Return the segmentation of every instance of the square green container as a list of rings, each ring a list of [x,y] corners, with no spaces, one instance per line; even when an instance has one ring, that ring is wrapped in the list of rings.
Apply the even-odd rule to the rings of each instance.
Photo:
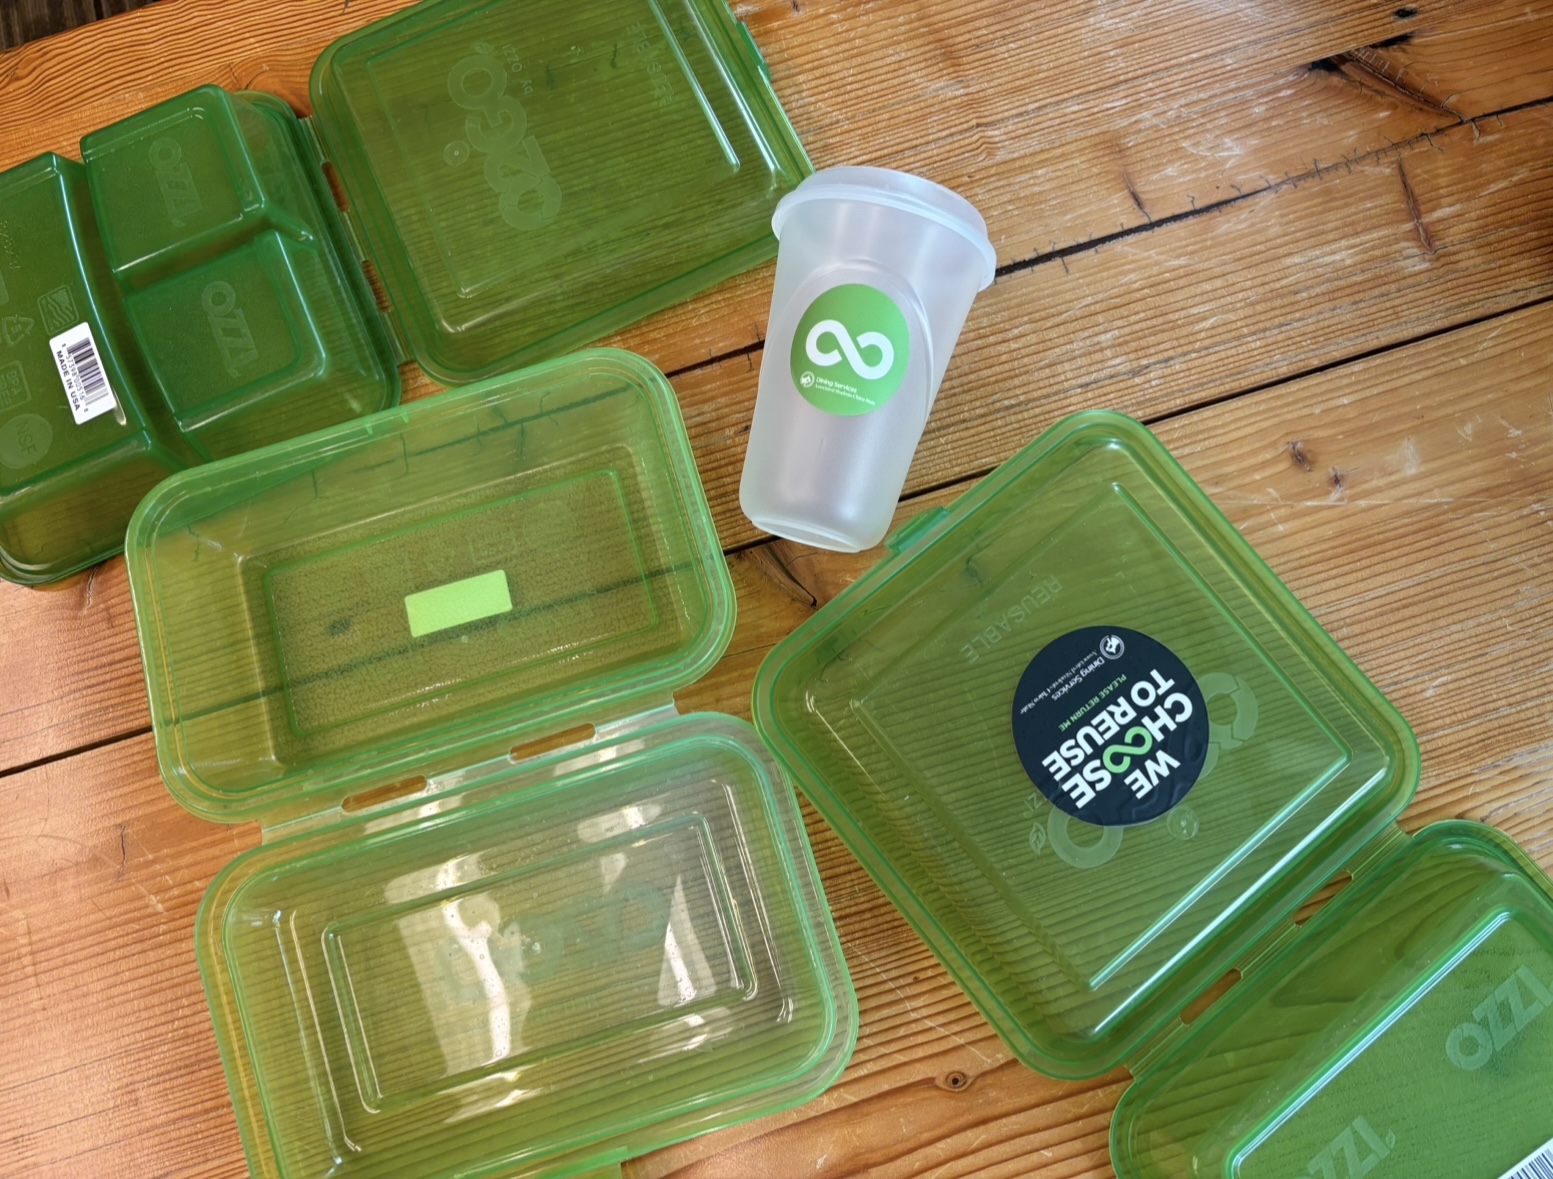
[[[754,694],[755,724],[782,763],[1023,1063],[1058,1078],[1092,1078],[1125,1063],[1135,1076],[1113,1126],[1112,1160],[1121,1179],[1354,1177],[1387,1160],[1390,1175],[1500,1177],[1553,1136],[1553,892],[1553,885],[1505,836],[1477,824],[1441,824],[1409,840],[1394,825],[1419,780],[1417,746],[1405,722],[1295,600],[1145,428],[1122,416],[1092,412],[1062,421],[949,509],[920,515],[891,540],[892,554],[781,643],[761,667]],[[1077,630],[1082,649],[1050,683],[1080,685],[1064,732],[1108,766],[1119,742],[1147,745],[1142,728],[1107,735],[1099,714],[1148,675],[1121,661],[1136,632],[1172,651],[1200,693],[1197,747],[1175,746],[1182,763],[1203,767],[1189,793],[1149,821],[1104,826],[1074,815],[1048,762],[1027,773],[1015,735],[1031,705],[1021,681]],[[1346,870],[1356,883],[1302,929],[1293,916],[1323,883]],[[1192,1001],[1233,970],[1243,981],[1190,1027],[1180,1018]],[[1100,794],[1125,791],[1124,760]]]
[[[325,427],[393,404],[399,393],[397,363],[409,356],[441,383],[464,384],[571,350],[775,255],[770,219],[776,202],[813,170],[773,92],[754,41],[721,0],[428,0],[333,43],[316,62],[310,87],[315,116],[301,121],[275,97],[203,87],[84,138],[83,165],[49,155],[0,175],[0,576],[23,582],[51,581],[112,554],[139,497],[167,473]],[[99,415],[77,426],[49,340],[79,323],[89,326],[106,386]],[[362,267],[379,275],[386,305],[380,307]],[[332,168],[347,208],[339,209],[324,168]]]
[[[211,885],[197,918],[197,952],[251,1170],[262,1179],[588,1175],[672,1142],[798,1104],[821,1093],[843,1069],[857,1037],[857,1007],[790,786],[749,725],[726,715],[676,713],[671,693],[706,673],[727,645],[734,623],[733,591],[670,386],[649,363],[627,353],[593,350],[170,477],[143,502],[130,525],[127,554],[160,767],[175,798],[202,817],[265,824],[264,845],[237,858]]]

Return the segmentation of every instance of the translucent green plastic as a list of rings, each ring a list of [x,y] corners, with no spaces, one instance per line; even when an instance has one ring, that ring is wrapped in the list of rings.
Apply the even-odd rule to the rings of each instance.
[[[775,255],[770,220],[776,201],[813,170],[767,81],[752,40],[721,0],[435,0],[336,41],[317,61],[310,84],[318,129],[415,357],[435,377],[453,384],[552,356],[606,334]]]
[[[405,344],[426,371],[446,384],[466,383],[574,349],[775,255],[772,210],[813,169],[773,93],[754,41],[721,0],[430,0],[333,43],[314,65],[315,132],[276,97],[203,87],[85,137],[82,166],[50,155],[0,175],[0,576],[27,583],[54,580],[113,554],[137,500],[170,472],[326,427],[389,406],[398,398],[397,350]],[[76,426],[48,341],[81,322],[90,325],[115,401],[113,411]],[[361,266],[373,262],[391,307],[383,317]],[[326,153],[350,207],[342,213],[322,172]]]
[[[127,554],[162,770],[179,801],[209,818],[231,820],[318,809],[361,786],[473,763],[505,750],[529,727],[548,732],[625,715],[630,700],[665,703],[674,688],[700,678],[725,646],[734,620],[731,588],[670,386],[650,364],[628,353],[593,350],[179,476],[148,497],[132,523]],[[504,582],[510,607],[414,635],[415,603],[429,593],[470,599],[469,581],[494,576]]]
[[[149,496],[131,524],[127,554],[160,764],[175,798],[211,819],[261,818],[267,844],[235,860],[210,888],[198,919],[198,953],[251,1169],[261,1179],[436,1179],[582,1175],[695,1134],[802,1103],[835,1080],[856,1042],[856,1005],[790,786],[748,724],[727,716],[675,714],[671,691],[701,676],[725,649],[733,627],[733,592],[671,387],[649,363],[623,352],[590,351],[170,478]],[[529,755],[531,740],[561,733],[559,752]]]
[[[130,514],[146,490],[172,471],[302,434],[391,404],[399,390],[393,357],[364,276],[345,250],[332,199],[290,108],[266,95],[234,96],[207,86],[89,135],[82,142],[83,165],[48,155],[0,175],[0,574],[15,582],[43,582],[74,572],[119,550]],[[80,425],[74,420],[49,341],[77,325],[88,324],[112,394],[112,407]]]
[[[1164,1179],[1187,1175],[1234,1179],[1384,1175],[1499,1179],[1553,1138],[1553,885],[1502,833],[1472,823],[1448,823],[1428,828],[1373,867],[1311,921],[1303,936],[1241,983],[1125,1095],[1113,1125],[1112,1154],[1120,1179]]]
[[[199,956],[252,1172],[260,1179],[574,1176],[687,1137],[798,1104],[822,1093],[846,1064],[857,1032],[854,1001],[791,791],[747,725],[732,718],[693,715],[632,736],[630,741],[519,768],[505,761],[463,775],[459,792],[317,835],[268,845],[235,861],[208,891],[197,925]]]
[[[1112,1157],[1119,1179],[1383,1179],[1499,1179],[1553,1139],[1553,884],[1504,835],[1471,823],[1439,824],[1409,841],[1393,824],[1419,780],[1418,748],[1406,724],[1293,598],[1144,427],[1119,415],[1090,413],[1063,420],[947,511],[918,517],[890,542],[897,550],[774,649],[756,678],[755,723],[780,760],[1023,1062],[1052,1075],[1084,1078],[1125,1063],[1136,1077],[1113,1121]],[[1205,771],[1178,806],[1150,822],[1106,828],[1063,815],[1026,774],[1014,747],[1013,704],[1023,670],[1052,639],[1085,626],[1121,626],[1153,637],[1178,655],[1203,692],[1209,715]],[[1321,883],[1346,870],[1356,881],[1302,929],[1292,913]],[[1182,1013],[1213,984],[1238,972],[1242,981],[1193,1023]]]
[[[1020,1059],[1050,1075],[1097,1076],[1132,1056],[1400,811],[1418,780],[1417,750],[1405,723],[1288,593],[1144,427],[1115,414],[1068,418],[999,469],[911,548],[872,571],[776,648],[758,674],[754,705],[757,726],[798,782],[947,965]],[[1075,628],[1108,625],[1141,631],[1174,650],[1202,686],[1212,724],[1205,772],[1183,804],[1156,822],[1106,829],[1068,818],[1039,793],[1017,758],[1009,719],[1015,688],[1028,663],[1049,641]]]

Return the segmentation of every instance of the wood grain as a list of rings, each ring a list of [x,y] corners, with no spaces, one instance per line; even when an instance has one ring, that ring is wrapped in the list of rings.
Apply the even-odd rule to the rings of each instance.
[[[1314,369],[1553,293],[1553,108],[1539,106],[1463,126],[1239,201],[1209,215],[1179,220],[1098,248],[1004,275],[980,297],[963,334],[906,484],[909,492],[939,486],[1002,461],[1053,419],[1081,407],[1107,407],[1151,419]],[[687,373],[676,380],[724,545],[739,546],[759,537],[737,508],[737,486],[760,357],[753,354]]]
[[[818,163],[871,162],[915,169],[961,187],[987,214],[1004,273],[975,307],[914,468],[901,518],[952,499],[1062,413],[1097,405],[1145,416],[1247,537],[1416,726],[1425,777],[1405,826],[1460,815],[1497,823],[1553,868],[1553,668],[1544,649],[1553,618],[1553,400],[1546,375],[1553,346],[1553,9],[1501,0],[1411,4],[1302,0],[1276,5],[1185,5],[1126,0],[1037,6],[758,0],[737,6],[769,59],[777,89]],[[0,1176],[238,1176],[246,1174],[192,954],[192,917],[205,886],[258,832],[204,824],[176,808],[156,774],[122,559],[46,591],[0,591]],[[988,1179],[1105,1177],[1108,1118],[1127,1078],[1059,1085],[1018,1066],[828,828],[805,806],[806,820],[863,1007],[860,1049],[842,1081],[818,1102],[630,1163],[629,1179],[785,1179],[793,1175]],[[80,134],[205,81],[268,89],[302,106],[310,62],[330,39],[400,7],[405,0],[163,0],[149,8],[0,55],[0,168],[47,149],[72,151]],[[769,267],[638,325],[615,339],[672,369],[736,582],[741,618],[728,654],[679,703],[747,715],[751,678],[768,650],[879,555],[837,556],[760,538],[737,513],[735,488],[760,360]]]
[[[14,47],[153,2],[153,0],[3,0],[0,4],[0,50]]]
[[[1545,866],[1553,868],[1553,668],[1539,639],[1553,629],[1553,402],[1546,382],[1553,304],[1542,304],[1253,395],[1174,417],[1157,431],[1263,555],[1406,714],[1423,742],[1425,779],[1406,826],[1457,815],[1497,822]],[[115,1175],[240,1175],[244,1170],[192,957],[192,916],[205,883],[256,834],[202,823],[178,810],[159,783],[149,737],[141,736],[0,781],[0,806],[10,819],[0,843],[0,995],[0,1127],[10,1127],[0,1174],[46,1178],[95,1174],[111,1158]],[[796,1158],[817,1176],[1105,1176],[1108,1115],[1126,1082],[1121,1075],[1081,1086],[1054,1083],[1018,1067],[828,829],[806,808],[811,836],[863,1007],[862,1041],[848,1074],[825,1098],[785,1115],[696,1140],[631,1164],[631,1179],[787,1177]],[[801,596],[826,601],[875,557],[806,552],[777,569],[748,551],[733,558],[741,619],[727,659],[708,679],[682,694],[681,705],[746,714],[750,679],[761,655],[813,609]],[[957,486],[916,500],[902,516],[963,491]]]
[[[1007,273],[977,301],[907,482],[909,492],[940,486],[989,469],[1064,412],[1099,405],[1152,419],[1553,294],[1553,107],[1539,106],[1484,119],[1255,194],[1203,216],[1180,219],[1102,246]],[[35,668],[0,705],[0,768],[27,764],[102,739],[142,730],[148,723],[122,561],[116,560],[43,593],[0,583],[0,656],[8,667]],[[759,351],[682,373],[675,381],[723,542],[732,549],[761,539],[737,508],[737,487],[760,361]]]
[[[1067,5],[1011,25],[1006,7],[985,0],[944,10],[923,0],[881,8],[840,0],[767,3],[739,7],[771,64],[774,84],[817,164],[878,163],[919,171],[975,195],[1005,265],[1230,199],[1459,122],[1457,113],[1415,101],[1410,91],[1363,86],[1310,65],[1405,34],[1430,50],[1434,82],[1446,88],[1487,58],[1496,61],[1498,110],[1550,96],[1546,43],[1509,14],[1521,9],[1505,0],[1427,11],[1405,20],[1374,0],[1307,0],[1254,11],[1231,5],[1206,24],[1173,7],[1147,4]],[[167,0],[48,43],[0,54],[0,122],[12,132],[0,144],[0,168],[47,149],[73,155],[82,134],[203,83],[267,90],[305,111],[310,64],[332,39],[402,7],[407,0],[356,0],[343,6],[295,0]],[[769,266],[612,337],[671,372],[759,344],[771,287]],[[423,396],[437,387],[416,369],[406,369],[406,396]]]

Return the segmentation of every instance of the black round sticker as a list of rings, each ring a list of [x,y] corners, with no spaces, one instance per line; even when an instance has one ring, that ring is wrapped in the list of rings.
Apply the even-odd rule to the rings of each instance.
[[[1013,736],[1024,770],[1044,796],[1066,814],[1099,826],[1116,827],[1140,824],[1162,816],[1182,802],[1200,777],[1209,747],[1209,722],[1204,697],[1194,677],[1171,650],[1147,635],[1123,627],[1087,627],[1068,632],[1045,646],[1030,663],[1020,679],[1012,710]]]

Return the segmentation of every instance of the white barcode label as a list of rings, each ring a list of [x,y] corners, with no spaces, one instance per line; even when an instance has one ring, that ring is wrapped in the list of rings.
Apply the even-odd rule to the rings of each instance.
[[[1541,1148],[1504,1175],[1500,1179],[1553,1179],[1553,1140]]]
[[[84,322],[50,339],[50,348],[67,395],[75,422],[79,426],[114,409],[117,403],[89,325]]]

